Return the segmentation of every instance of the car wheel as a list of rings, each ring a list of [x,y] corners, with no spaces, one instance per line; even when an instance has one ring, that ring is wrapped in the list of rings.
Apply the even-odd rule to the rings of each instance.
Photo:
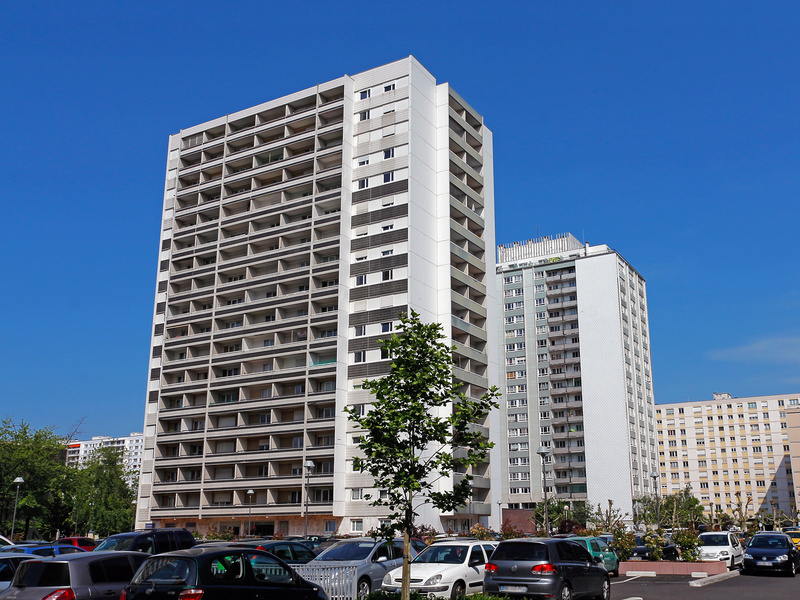
[[[451,600],[459,599],[464,597],[466,592],[466,587],[463,581],[456,581],[453,586],[451,594]]]
[[[371,590],[371,584],[368,578],[363,578],[358,581],[357,588],[357,598],[363,598],[370,594]]]
[[[558,595],[557,600],[572,600],[572,591],[568,583],[563,583]]]
[[[610,581],[608,578],[604,578],[602,584],[601,588],[601,592],[599,595],[595,596],[595,600],[610,600],[611,592]]]
[[[734,570],[736,567],[735,561],[735,557],[732,557],[730,562],[729,569],[730,570]]]
[[[796,565],[793,561],[789,561],[789,568],[788,573],[787,573],[789,577],[795,577],[796,573]]]
[[[614,577],[619,577],[619,562],[617,562],[616,567],[611,571],[610,575]]]

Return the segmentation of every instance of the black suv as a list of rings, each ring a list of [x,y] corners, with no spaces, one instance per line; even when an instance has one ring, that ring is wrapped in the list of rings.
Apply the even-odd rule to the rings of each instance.
[[[191,548],[195,545],[195,539],[188,530],[180,528],[166,528],[117,534],[109,537],[96,547],[95,551],[109,550],[114,551],[136,551],[151,554],[155,554]]]

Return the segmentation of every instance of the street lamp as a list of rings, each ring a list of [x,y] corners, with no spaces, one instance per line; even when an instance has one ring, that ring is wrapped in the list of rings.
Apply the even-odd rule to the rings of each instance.
[[[13,481],[14,484],[16,484],[16,491],[12,523],[11,538],[12,544],[14,540],[15,525],[18,502],[19,490],[22,483],[24,483],[24,479],[21,477],[16,477]]]
[[[311,471],[315,468],[314,462],[310,460],[306,460],[303,465],[306,471],[305,508],[305,517],[304,534],[304,538],[308,538],[308,523],[309,513],[308,509],[309,499],[309,491],[310,475]]]
[[[542,472],[543,480],[544,502],[544,518],[545,536],[549,536],[550,534],[548,503],[546,479],[546,460],[550,455],[550,448],[544,446],[540,446],[536,453],[542,458]]]
[[[469,480],[469,495],[467,500],[468,502],[468,526],[467,530],[470,534],[472,526],[472,506],[473,488],[473,484],[472,480]]]
[[[657,484],[659,477],[659,473],[654,469],[650,475],[653,480],[654,492],[656,503],[656,529],[660,529],[660,491]]]
[[[131,501],[132,506],[133,518],[132,531],[136,530],[135,529],[136,521],[136,512],[137,508],[138,500],[135,499]]]
[[[248,489],[246,493],[248,497],[248,523],[247,536],[250,536],[252,532],[251,525],[252,500],[252,495],[254,494],[254,490]]]

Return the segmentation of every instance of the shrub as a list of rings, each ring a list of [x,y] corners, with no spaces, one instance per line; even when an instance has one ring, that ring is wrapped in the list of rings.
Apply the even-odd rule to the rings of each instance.
[[[636,546],[635,536],[632,532],[628,531],[623,527],[617,527],[612,532],[614,536],[612,545],[620,561],[625,561],[629,559],[633,550]]]
[[[475,523],[470,530],[470,535],[478,540],[487,540],[494,539],[492,530],[485,527],[479,523]]]
[[[666,540],[661,529],[656,530],[649,530],[643,535],[645,544],[649,551],[648,559],[654,561],[658,561],[663,559],[663,547],[666,542]]]
[[[513,539],[518,538],[523,536],[523,532],[518,528],[512,524],[507,521],[504,521],[501,527],[501,539]]]
[[[693,529],[685,529],[674,532],[673,538],[680,552],[681,559],[688,562],[697,562],[699,559],[699,549],[700,541],[698,533]]]

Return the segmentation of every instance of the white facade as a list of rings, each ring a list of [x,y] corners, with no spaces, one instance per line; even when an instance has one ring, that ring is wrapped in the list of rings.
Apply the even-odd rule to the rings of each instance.
[[[661,404],[656,409],[659,435],[660,475],[662,495],[674,494],[688,485],[703,505],[707,515],[711,516],[712,504],[715,513],[731,515],[740,502],[748,506],[748,513],[752,518],[761,511],[780,511],[791,517],[796,512],[795,489],[793,481],[787,411],[800,407],[799,394],[736,398],[727,393],[715,393],[712,400]]]
[[[606,507],[609,499],[624,513],[633,514],[633,499],[651,490],[648,474],[656,464],[656,437],[645,280],[615,251],[604,245],[586,246],[569,234],[498,247],[497,279],[502,291],[504,340],[500,351],[505,355],[506,384],[500,419],[506,424],[502,446],[507,456],[503,462],[503,501],[510,508],[527,508],[543,500],[542,461],[536,453],[540,445],[552,449],[546,482],[549,497],[570,503],[583,502]]]
[[[310,533],[360,533],[377,526],[386,513],[362,500],[365,493],[375,494],[368,476],[352,471],[356,432],[341,409],[370,402],[360,382],[389,371],[377,341],[390,333],[400,313],[413,309],[427,322],[438,321],[456,345],[456,374],[468,395],[479,396],[497,379],[496,343],[485,327],[496,311],[492,250],[494,243],[492,136],[480,116],[448,86],[437,82],[412,56],[382,67],[328,82],[186,130],[170,138],[145,424],[145,450],[137,522],[241,530],[251,514],[255,533],[300,532],[307,502]],[[485,519],[491,511],[489,464],[475,468],[476,491],[471,513]],[[439,529],[460,528],[467,514],[443,515],[427,510],[421,519]]]
[[[82,467],[90,460],[97,449],[105,447],[119,448],[122,452],[123,462],[125,470],[130,473],[135,473],[128,479],[131,484],[140,471],[143,452],[144,435],[140,432],[134,432],[126,436],[119,437],[101,436],[94,436],[88,441],[73,441],[68,443],[66,461],[67,466],[77,466]]]

